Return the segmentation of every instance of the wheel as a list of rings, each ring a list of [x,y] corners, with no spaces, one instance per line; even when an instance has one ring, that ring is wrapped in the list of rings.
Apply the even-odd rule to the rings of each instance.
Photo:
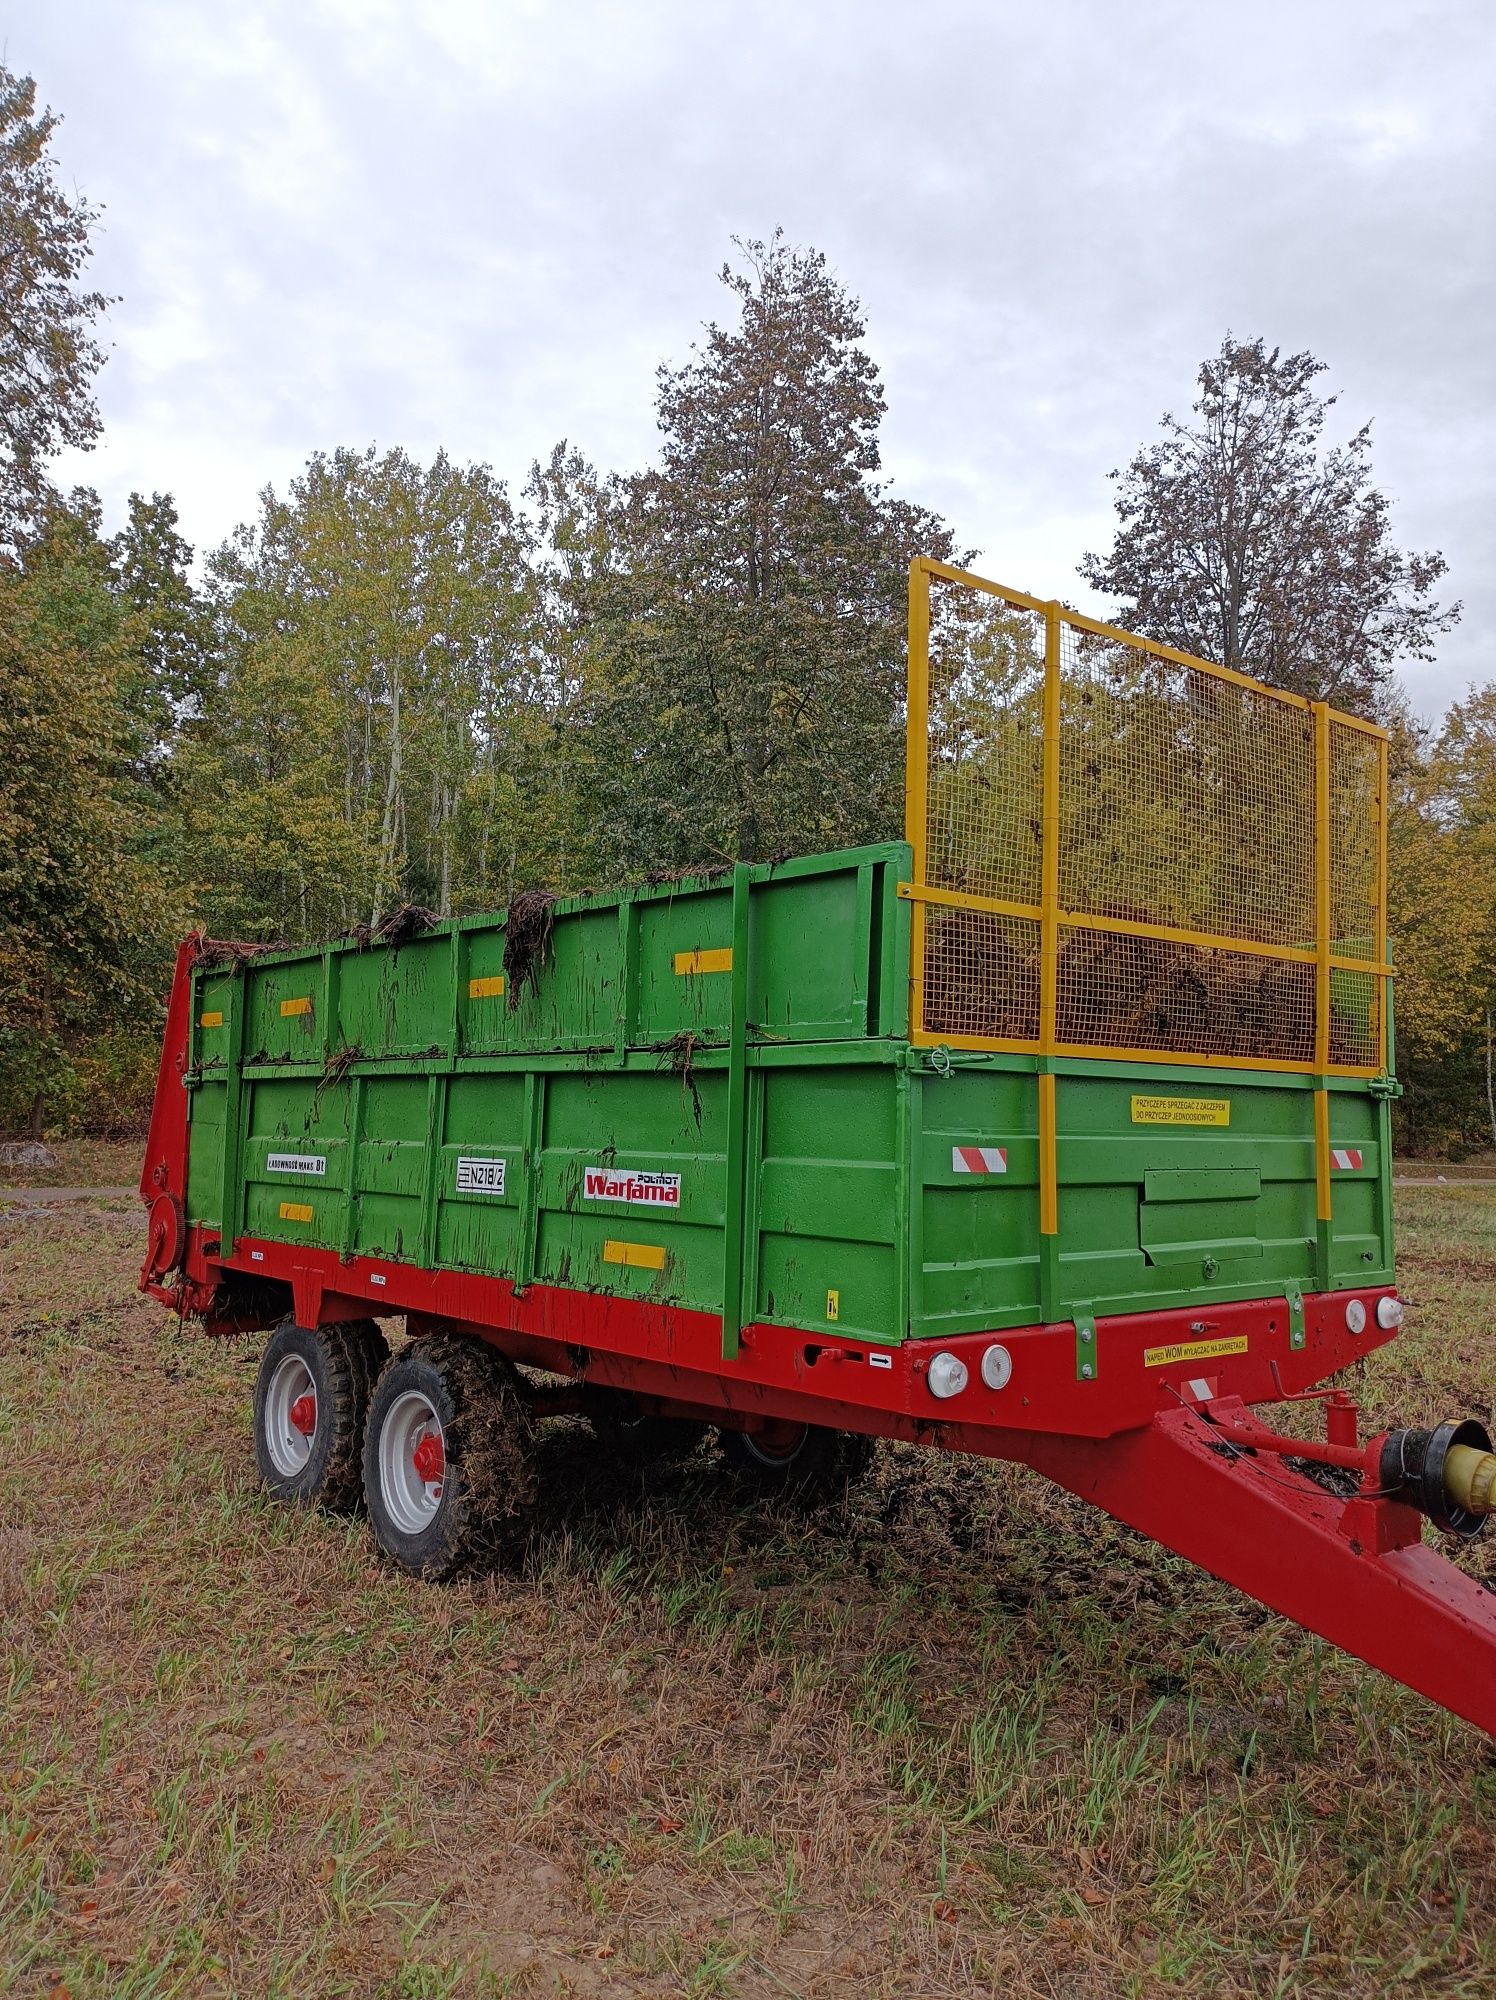
[[[360,1503],[364,1427],[374,1379],[389,1354],[384,1337],[373,1320],[348,1321],[307,1330],[289,1318],[273,1331],[261,1360],[254,1400],[254,1427],[257,1464],[268,1494],[282,1504],[305,1507],[318,1504],[334,1511],[355,1511]]]
[[[773,1420],[754,1433],[721,1429],[719,1437],[725,1460],[736,1479],[759,1495],[816,1501],[833,1498],[864,1473],[871,1459],[874,1441],[870,1437],[787,1420]]]
[[[633,1467],[683,1459],[695,1449],[710,1427],[699,1421],[662,1414],[645,1409],[630,1392],[606,1387],[591,1389],[584,1411],[600,1443],[616,1458]]]
[[[502,1357],[474,1336],[443,1334],[415,1341],[386,1365],[375,1388],[363,1447],[363,1486],[371,1525],[380,1549],[412,1573],[431,1579],[445,1578],[491,1554],[535,1498],[535,1424]]]

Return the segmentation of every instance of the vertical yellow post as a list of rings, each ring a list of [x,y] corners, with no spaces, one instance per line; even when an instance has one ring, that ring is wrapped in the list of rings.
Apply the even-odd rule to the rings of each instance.
[[[1330,1148],[1328,1092],[1323,1086],[1314,1092],[1314,1112],[1316,1199],[1317,1221],[1328,1224],[1331,1218]]]
[[[1331,1199],[1329,1111],[1326,1077],[1330,1057],[1331,965],[1330,738],[1330,713],[1327,703],[1313,703],[1315,791],[1315,889],[1317,956],[1315,991],[1315,1068],[1319,1072],[1315,1100],[1315,1165],[1318,1220],[1325,1225],[1331,1220]]]
[[[1375,955],[1378,965],[1386,966],[1388,961],[1388,823],[1390,808],[1389,783],[1389,744],[1385,735],[1378,743],[1377,832]],[[1377,1048],[1382,1069],[1391,1072],[1395,1052],[1388,1046],[1388,981],[1384,974],[1376,978],[1377,1026]]]
[[[916,891],[926,886],[928,829],[930,574],[922,557],[911,561],[908,583],[908,681],[906,729],[905,837],[913,851],[913,885]],[[916,1037],[924,1031],[924,969],[926,905],[916,894],[911,910],[911,954],[910,1032]]]
[[[1042,809],[1041,944],[1039,1120],[1040,1172],[1040,1235],[1054,1236],[1058,1229],[1057,1176],[1057,1122],[1055,1077],[1049,1063],[1057,1042],[1058,924],[1060,876],[1060,777],[1061,623],[1058,603],[1050,603],[1045,612],[1045,662],[1042,761]]]

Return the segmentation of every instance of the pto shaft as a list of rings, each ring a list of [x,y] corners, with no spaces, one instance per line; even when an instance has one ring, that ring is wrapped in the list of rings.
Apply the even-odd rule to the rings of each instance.
[[[1467,1539],[1479,1533],[1496,1506],[1496,1460],[1488,1433],[1480,1423],[1468,1419],[1459,1423],[1445,1423],[1431,1430],[1400,1429],[1388,1433],[1380,1449],[1379,1476],[1384,1489],[1407,1499],[1441,1528]]]
[[[1452,1503],[1472,1515],[1485,1516],[1496,1510],[1496,1454],[1463,1444],[1451,1445],[1445,1460],[1444,1485],[1446,1495]]]

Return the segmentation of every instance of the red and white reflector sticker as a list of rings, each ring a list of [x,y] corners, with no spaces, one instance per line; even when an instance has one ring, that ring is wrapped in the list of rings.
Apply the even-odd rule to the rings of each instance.
[[[1333,1168],[1341,1170],[1359,1170],[1363,1164],[1363,1152],[1356,1149],[1332,1149],[1331,1156]]]
[[[1007,1153],[1005,1149],[988,1147],[958,1146],[952,1148],[952,1171],[956,1173],[985,1174],[1007,1172]]]
[[[1196,1404],[1204,1404],[1214,1399],[1218,1392],[1218,1378],[1202,1376],[1188,1380],[1181,1386],[1185,1401]]]

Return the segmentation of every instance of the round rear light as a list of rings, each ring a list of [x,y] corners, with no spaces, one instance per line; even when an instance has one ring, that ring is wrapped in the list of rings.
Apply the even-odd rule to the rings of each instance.
[[[1002,1344],[994,1344],[984,1351],[981,1366],[982,1380],[990,1390],[999,1391],[1006,1387],[1012,1376],[1013,1366],[1010,1351]]]
[[[943,1350],[933,1357],[929,1365],[927,1380],[930,1391],[938,1399],[945,1399],[958,1395],[967,1385],[970,1376],[966,1365],[958,1356]]]
[[[1358,1335],[1364,1331],[1367,1323],[1367,1310],[1364,1302],[1357,1297],[1348,1302],[1345,1309],[1345,1319],[1348,1330],[1353,1334]]]
[[[1378,1301],[1376,1312],[1377,1323],[1383,1330],[1394,1330],[1404,1322],[1405,1310],[1402,1302],[1396,1297],[1386,1296]]]

